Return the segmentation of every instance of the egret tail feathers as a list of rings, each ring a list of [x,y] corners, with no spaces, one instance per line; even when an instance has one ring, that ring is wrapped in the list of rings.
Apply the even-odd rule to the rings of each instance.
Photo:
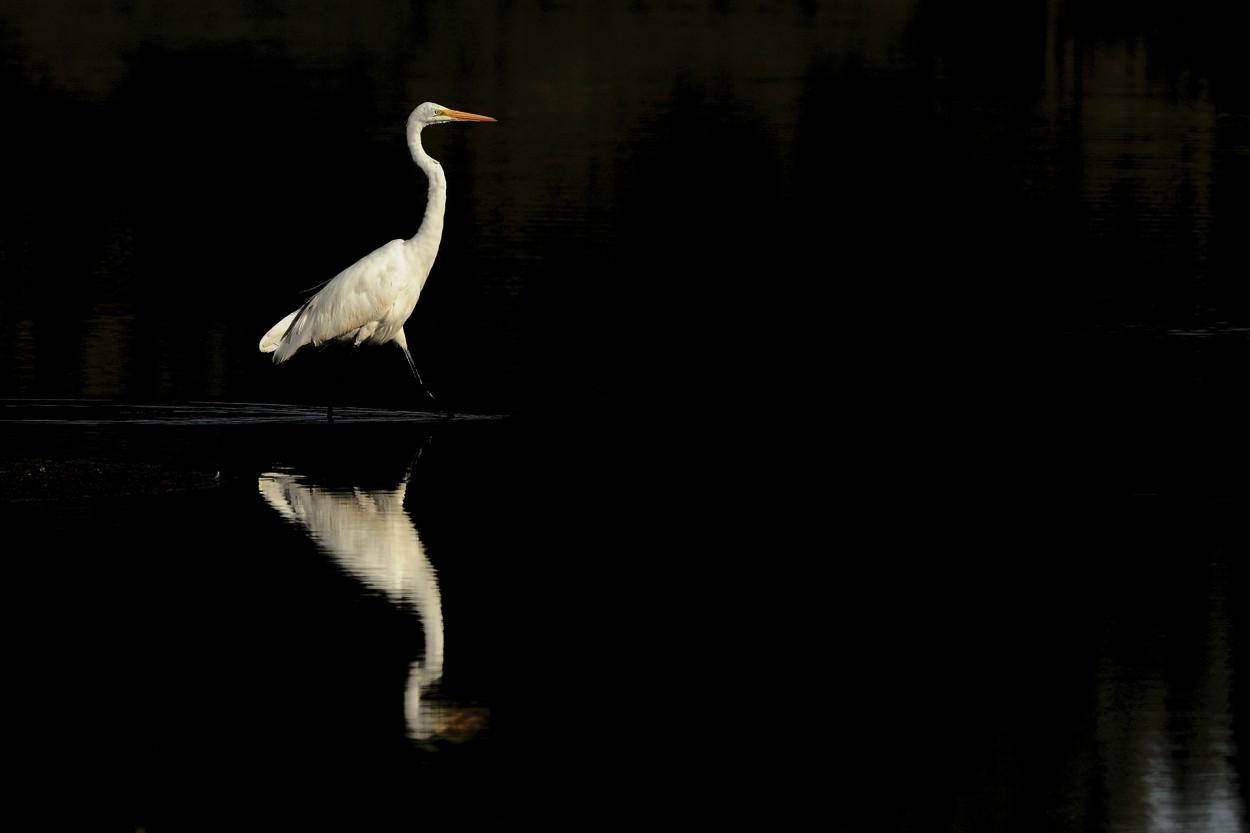
[[[302,310],[302,308],[289,314],[272,327],[261,339],[259,345],[260,352],[273,353],[281,346],[283,339],[289,329]],[[275,356],[275,362],[282,362],[287,356],[284,351]]]

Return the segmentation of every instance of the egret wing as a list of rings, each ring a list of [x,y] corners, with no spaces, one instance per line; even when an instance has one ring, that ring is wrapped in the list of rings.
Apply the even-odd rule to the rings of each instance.
[[[358,344],[372,334],[391,307],[405,279],[404,240],[393,240],[363,258],[334,277],[301,307],[277,323],[262,339],[260,347],[263,352],[275,352],[274,361],[281,363],[306,345],[318,346],[330,341],[352,339]]]

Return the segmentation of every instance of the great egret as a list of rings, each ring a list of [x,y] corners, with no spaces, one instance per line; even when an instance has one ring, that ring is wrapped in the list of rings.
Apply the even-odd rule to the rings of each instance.
[[[353,349],[364,343],[383,344],[394,341],[402,349],[418,385],[430,398],[446,414],[421,379],[405,339],[404,324],[413,311],[436,258],[443,230],[447,183],[441,164],[424,151],[420,135],[425,126],[454,122],[495,122],[491,117],[455,110],[427,101],[414,109],[406,122],[407,139],[412,158],[428,179],[428,196],[423,220],[413,238],[392,240],[340,272],[296,310],[275,324],[260,340],[259,351],[273,354],[274,363],[282,363],[306,346],[319,346],[334,341],[351,341]],[[327,410],[328,418],[333,421],[333,404]]]

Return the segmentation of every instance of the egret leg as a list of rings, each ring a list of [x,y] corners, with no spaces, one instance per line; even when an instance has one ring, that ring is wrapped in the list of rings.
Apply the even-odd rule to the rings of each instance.
[[[332,362],[331,368],[328,401],[327,406],[327,424],[334,424],[334,408],[333,401],[338,396],[341,383],[341,377],[347,362],[355,353],[355,346],[353,345],[342,360]]]
[[[401,347],[416,381],[421,390],[427,395],[436,408],[442,412],[445,418],[454,418],[454,414],[442,406],[422,380],[410,352],[406,346],[401,345]]]

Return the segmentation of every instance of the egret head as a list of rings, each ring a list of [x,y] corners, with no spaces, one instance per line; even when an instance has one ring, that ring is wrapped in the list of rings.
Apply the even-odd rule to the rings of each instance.
[[[409,128],[458,121],[483,122],[495,122],[494,118],[451,109],[444,106],[430,102],[425,102],[418,106],[411,114],[409,118]]]

